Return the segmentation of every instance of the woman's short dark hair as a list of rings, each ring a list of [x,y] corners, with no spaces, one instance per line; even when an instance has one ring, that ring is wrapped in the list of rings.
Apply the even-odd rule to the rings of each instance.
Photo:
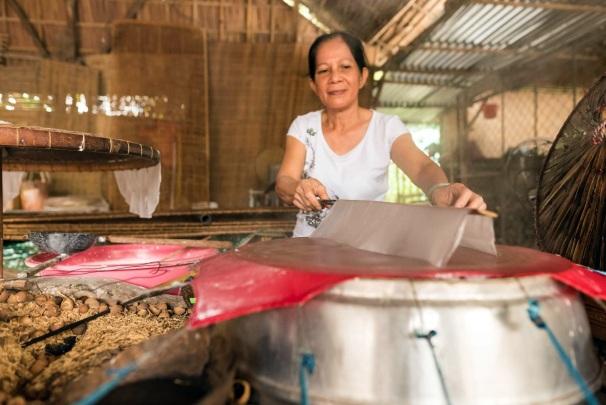
[[[343,40],[351,52],[358,67],[360,72],[368,65],[362,42],[360,39],[346,32],[339,31],[322,35],[316,38],[309,49],[308,58],[309,77],[313,80],[315,79],[316,59],[319,46],[323,43],[336,38],[339,38]]]

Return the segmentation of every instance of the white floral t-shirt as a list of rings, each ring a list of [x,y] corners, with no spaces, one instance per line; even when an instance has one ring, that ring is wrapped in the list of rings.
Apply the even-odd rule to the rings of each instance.
[[[342,155],[335,154],[324,138],[321,122],[322,111],[315,111],[297,117],[292,123],[287,133],[305,145],[306,151],[303,178],[315,178],[325,186],[331,199],[370,200],[383,201],[388,188],[388,170],[392,145],[396,138],[409,132],[407,128],[397,116],[385,114],[373,110],[371,119],[364,137],[352,150]],[[294,237],[308,236],[317,228],[327,213],[327,209],[317,212],[298,212],[296,225],[293,233]]]

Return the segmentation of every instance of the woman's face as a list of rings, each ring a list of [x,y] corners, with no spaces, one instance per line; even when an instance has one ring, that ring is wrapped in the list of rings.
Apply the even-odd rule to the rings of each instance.
[[[352,54],[348,47],[343,40],[339,38],[335,38],[320,45],[316,55],[316,63],[315,78],[310,83],[312,89],[326,108],[334,110],[342,110],[347,108],[358,102],[358,93],[365,83],[368,76],[368,70],[365,68],[360,72]]]

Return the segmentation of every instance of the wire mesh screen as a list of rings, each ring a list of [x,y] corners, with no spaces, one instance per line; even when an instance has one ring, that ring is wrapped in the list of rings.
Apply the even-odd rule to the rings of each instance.
[[[484,197],[490,209],[498,211],[500,215],[495,224],[497,242],[502,243],[536,247],[534,223],[534,205],[539,176],[542,164],[552,142],[584,90],[575,88],[532,87],[495,95],[467,107],[466,115],[467,131],[461,131],[461,123],[454,113],[443,117],[441,130],[442,164],[451,180],[464,182]],[[460,147],[465,147],[461,154]],[[460,135],[464,137],[461,143]]]
[[[467,152],[468,158],[476,160],[483,158],[494,158],[502,155],[502,145],[497,138],[502,135],[502,131],[503,123],[501,119],[493,118],[487,114],[494,114],[487,111],[502,111],[502,101],[500,97],[492,97],[484,103],[477,103],[469,108],[468,114],[472,123],[470,127],[467,139],[468,145]],[[495,134],[493,137],[488,134]]]
[[[568,116],[573,110],[575,102],[575,95],[572,89],[542,89],[538,94],[537,131],[539,136],[553,138],[557,135],[560,129]]]

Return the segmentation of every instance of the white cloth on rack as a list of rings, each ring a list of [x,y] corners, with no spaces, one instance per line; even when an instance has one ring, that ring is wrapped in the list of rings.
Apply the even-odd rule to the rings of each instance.
[[[151,218],[159,202],[161,175],[161,166],[159,162],[157,165],[148,168],[131,170],[114,171],[114,175],[120,192],[129,206],[129,211],[143,218]]]
[[[13,199],[19,195],[21,185],[25,172],[19,171],[2,171],[2,185],[3,207],[3,211],[8,203]]]
[[[9,202],[19,195],[22,180],[25,172],[20,171],[2,171],[2,184],[3,206],[3,211]],[[0,120],[0,125],[11,125],[12,123],[4,120]]]

